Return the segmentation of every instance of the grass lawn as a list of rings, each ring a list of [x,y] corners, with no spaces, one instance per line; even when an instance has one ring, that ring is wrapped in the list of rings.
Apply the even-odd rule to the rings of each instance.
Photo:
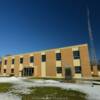
[[[88,100],[86,99],[87,95],[86,94],[79,91],[73,90],[69,90],[63,89],[56,87],[31,87],[30,89],[32,90],[30,94],[24,94],[18,93],[14,93],[14,91],[11,93],[18,95],[22,97],[22,99],[20,100]],[[0,93],[7,92],[9,92],[12,88],[13,84],[7,83],[0,83]]]
[[[12,85],[11,83],[0,83],[0,93],[3,92],[7,92],[11,89]]]
[[[56,87],[37,87],[33,88],[32,86],[31,90],[32,90],[31,94],[25,95],[23,93],[22,98],[22,100],[46,100],[44,99],[51,100],[88,100],[86,99],[87,95],[86,94],[75,90],[67,90]]]

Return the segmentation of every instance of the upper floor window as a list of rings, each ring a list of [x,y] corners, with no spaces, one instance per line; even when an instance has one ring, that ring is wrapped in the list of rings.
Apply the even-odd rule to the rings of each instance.
[[[81,66],[75,66],[75,73],[81,73]]]
[[[23,58],[20,58],[20,62],[22,65],[23,61]]]
[[[30,59],[30,63],[33,63],[34,61],[34,56],[31,56]]]
[[[14,64],[15,60],[16,59],[12,59],[12,64]]]
[[[46,60],[46,55],[42,55],[42,62],[45,62]]]
[[[80,52],[78,51],[73,51],[73,55],[74,59],[80,59]]]
[[[56,53],[56,60],[61,60],[61,53]]]
[[[7,60],[6,61],[5,59],[4,64],[7,65]]]
[[[62,73],[62,67],[56,67],[57,73]]]

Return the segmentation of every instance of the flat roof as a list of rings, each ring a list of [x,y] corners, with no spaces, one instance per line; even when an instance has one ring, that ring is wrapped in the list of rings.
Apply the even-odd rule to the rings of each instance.
[[[22,56],[28,54],[37,53],[41,52],[40,53],[44,52],[48,52],[49,51],[62,49],[73,48],[77,47],[88,46],[88,44],[86,43],[84,44],[76,45],[63,47],[59,48],[55,48],[43,50],[31,52],[27,53],[20,54],[10,55],[4,56],[1,58],[11,57],[18,56]]]

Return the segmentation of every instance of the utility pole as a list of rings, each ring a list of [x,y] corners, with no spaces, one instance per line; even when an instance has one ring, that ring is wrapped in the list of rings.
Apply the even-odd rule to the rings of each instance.
[[[90,42],[90,46],[91,56],[91,61],[93,64],[93,74],[94,76],[98,76],[97,64],[96,53],[94,43],[93,35],[90,21],[90,15],[89,8],[87,6],[87,10],[88,24],[88,30]]]

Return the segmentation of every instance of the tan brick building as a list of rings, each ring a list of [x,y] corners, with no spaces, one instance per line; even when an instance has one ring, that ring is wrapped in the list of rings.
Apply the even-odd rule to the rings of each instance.
[[[59,78],[64,78],[68,76],[72,76],[74,78],[84,78],[91,77],[91,71],[89,57],[88,50],[88,46],[87,44],[83,44],[81,45],[72,46],[61,48],[59,48],[47,50],[36,52],[35,52],[24,54],[15,55],[2,57],[1,74],[3,76],[13,76],[11,75],[18,76],[25,76],[42,77]]]

